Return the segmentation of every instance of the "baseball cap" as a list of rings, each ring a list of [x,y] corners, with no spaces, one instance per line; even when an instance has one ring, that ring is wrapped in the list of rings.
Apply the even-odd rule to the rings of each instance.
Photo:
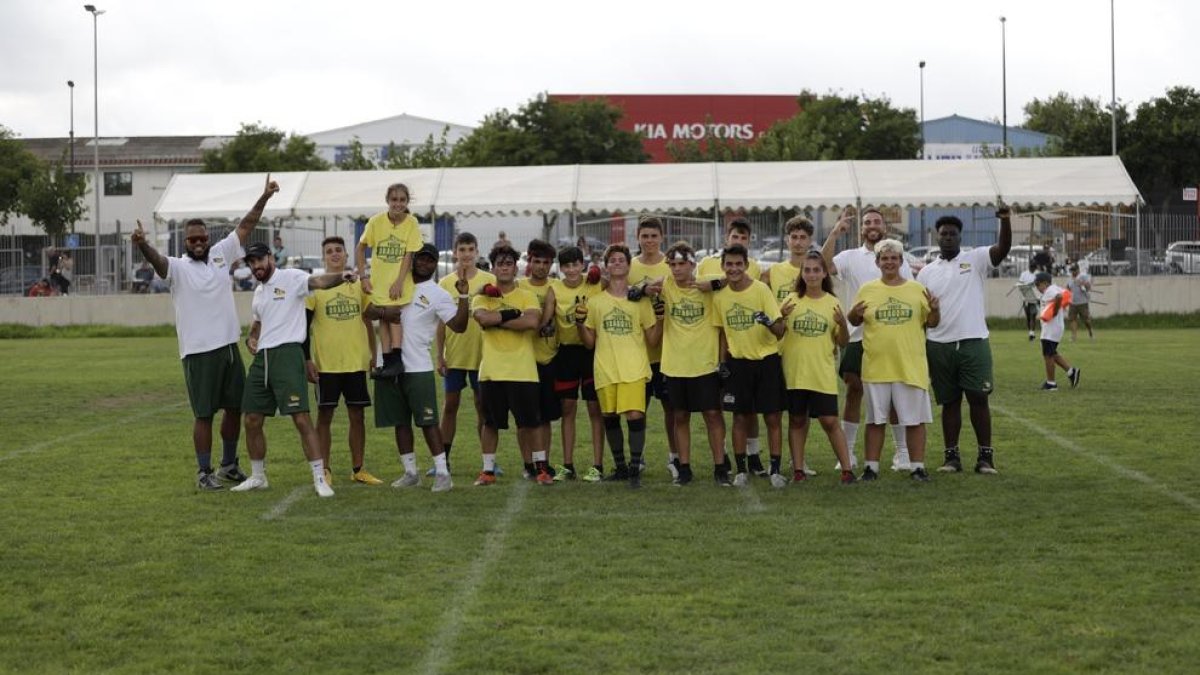
[[[421,248],[414,252],[414,257],[421,255],[427,255],[431,257],[436,261],[439,257],[439,252],[435,245],[426,242]]]
[[[248,245],[245,249],[244,261],[248,262],[254,259],[262,258],[273,254],[267,244],[259,242],[255,242]]]

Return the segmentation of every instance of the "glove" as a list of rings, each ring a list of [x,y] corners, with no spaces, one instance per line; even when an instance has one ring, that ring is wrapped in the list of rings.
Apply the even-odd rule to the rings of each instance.
[[[762,311],[757,311],[753,316],[754,321],[767,327],[771,327],[774,322],[766,313]]]
[[[517,309],[504,309],[500,311],[501,323],[503,323],[520,318],[522,314],[521,310]]]
[[[539,334],[542,337],[550,337],[554,335],[556,331],[556,326],[555,322],[551,322],[540,327]]]
[[[481,292],[487,297],[494,298],[498,298],[502,297],[502,293],[498,287],[490,283],[484,285]]]
[[[665,312],[665,303],[660,297],[656,296],[652,299],[652,305],[654,313],[657,319],[663,319]]]
[[[589,284],[596,284],[600,282],[602,274],[601,268],[596,265],[591,265],[586,276],[586,282]]]
[[[629,287],[627,291],[627,299],[630,301],[636,302],[645,297],[645,282],[637,285]]]
[[[719,363],[717,372],[722,382],[726,381],[730,376],[731,372],[726,362],[723,361]]]
[[[725,279],[714,279],[710,281],[711,290],[715,292],[722,289],[725,285]]]
[[[577,301],[574,314],[574,319],[576,324],[582,324],[586,321],[588,314],[588,310],[586,302],[586,297]]]

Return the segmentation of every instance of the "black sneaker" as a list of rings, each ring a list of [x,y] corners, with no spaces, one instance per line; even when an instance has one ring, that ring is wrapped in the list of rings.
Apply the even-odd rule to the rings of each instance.
[[[914,481],[919,482],[930,482],[930,477],[924,468],[913,469],[909,477]]]
[[[214,491],[223,489],[223,486],[217,478],[211,469],[207,470],[200,469],[197,474],[197,489],[205,491]]]
[[[403,375],[404,371],[403,361],[399,358],[390,363],[376,369],[371,372],[371,379],[384,380],[395,379]]]
[[[1076,367],[1071,370],[1068,376],[1071,386],[1071,388],[1075,388],[1078,386],[1080,379],[1080,368]]]
[[[245,474],[241,472],[238,463],[235,462],[227,465],[221,465],[219,469],[216,473],[217,477],[221,479],[239,483],[247,479]]]
[[[630,489],[641,489],[641,477],[640,472],[636,466],[629,471],[628,480],[628,485]]]
[[[624,465],[617,467],[613,472],[604,478],[604,481],[608,482],[619,481],[624,481],[630,479],[630,472],[628,467]]]
[[[878,473],[873,470],[868,466],[864,468],[861,476],[861,480],[865,482],[875,481],[879,479]]]
[[[983,474],[999,474],[994,465],[993,448],[981,448],[977,457],[977,462],[974,469],[976,473]]]
[[[768,473],[763,464],[760,455],[756,454],[751,454],[747,456],[747,463],[748,471],[752,474],[759,477],[766,477]]]
[[[962,465],[958,447],[945,449],[944,454],[944,464],[937,470],[941,472],[953,472],[955,473],[962,472]]]
[[[673,484],[674,486],[681,487],[688,485],[693,481],[693,475],[689,468],[688,470],[681,470],[678,476],[674,479]]]
[[[714,477],[715,483],[717,487],[725,487],[732,488],[733,484],[728,472],[719,472]]]

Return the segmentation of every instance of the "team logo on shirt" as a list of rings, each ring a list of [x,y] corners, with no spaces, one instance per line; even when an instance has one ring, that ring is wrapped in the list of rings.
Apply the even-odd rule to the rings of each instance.
[[[211,259],[215,267],[224,267],[224,258],[219,256],[215,256]]]
[[[421,294],[416,299],[419,304],[424,307],[428,307],[430,305],[430,301],[425,295]]]
[[[914,313],[912,306],[896,299],[889,297],[887,302],[875,310],[874,315],[877,322],[888,325],[898,325],[906,323],[912,320]]]
[[[337,293],[335,297],[327,302],[324,309],[325,316],[333,320],[341,321],[355,319],[359,319],[362,311],[358,300],[340,293]]]
[[[383,262],[394,263],[399,263],[407,252],[406,243],[398,238],[394,235],[389,235],[387,238],[377,244],[373,249],[373,255]]]
[[[811,310],[807,310],[804,314],[794,317],[791,322],[791,330],[795,333],[807,337],[819,337],[825,335],[829,329],[829,322],[825,319]]]
[[[285,289],[278,287],[273,289],[274,296],[273,300],[282,300],[286,295]]]
[[[631,316],[619,308],[614,308],[602,319],[602,328],[606,333],[617,336],[623,336],[632,334],[633,330],[633,322]]]
[[[791,292],[792,288],[785,284],[778,289],[776,293],[777,300],[782,303],[787,297]]]
[[[735,303],[725,314],[725,323],[728,328],[739,331],[743,331],[751,328],[756,324],[753,317],[754,311],[744,306],[739,303]]]
[[[702,320],[704,316],[704,305],[685,298],[679,302],[671,306],[669,314],[675,322],[682,325],[689,326],[694,325]]]

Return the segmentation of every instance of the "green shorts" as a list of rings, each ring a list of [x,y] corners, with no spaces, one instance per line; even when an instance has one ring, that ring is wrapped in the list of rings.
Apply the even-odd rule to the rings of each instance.
[[[985,338],[946,343],[926,342],[927,359],[935,398],[940,405],[957,401],[964,391],[990,394],[994,387],[992,358],[989,341]]]
[[[430,427],[438,425],[438,408],[435,376],[433,371],[404,373],[398,385],[395,381],[375,380],[375,426],[379,428],[415,425],[419,427]]]
[[[242,403],[243,413],[258,413],[274,417],[276,410],[288,415],[309,411],[309,399],[304,356],[301,346],[296,343],[288,343],[277,347],[259,350],[250,366]]]
[[[860,376],[862,371],[863,347],[862,341],[849,342],[843,350],[838,372],[839,376],[843,376],[847,373],[851,373]]]
[[[201,419],[212,418],[219,409],[237,410],[241,408],[245,378],[245,371],[238,344],[231,344],[208,352],[186,355],[182,362],[189,399],[195,417]]]

